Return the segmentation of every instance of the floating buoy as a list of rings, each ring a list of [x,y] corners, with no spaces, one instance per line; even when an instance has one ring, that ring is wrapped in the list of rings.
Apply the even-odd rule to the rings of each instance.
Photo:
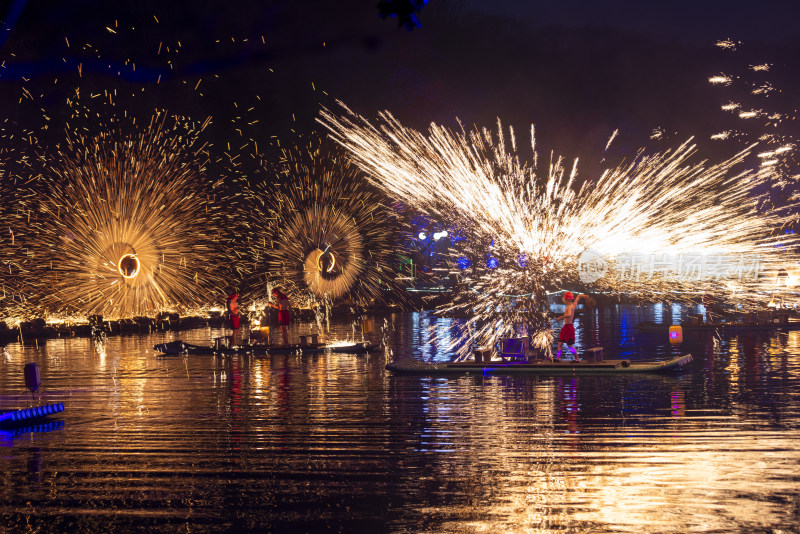
[[[8,412],[0,415],[0,424],[18,424],[26,421],[43,417],[64,411],[64,407],[63,403],[55,403],[41,406]]]
[[[683,335],[682,326],[678,325],[674,325],[669,327],[669,340],[671,344],[679,344],[683,342]]]
[[[25,385],[31,392],[35,392],[39,389],[41,382],[39,367],[37,363],[32,362],[26,364],[24,368]]]

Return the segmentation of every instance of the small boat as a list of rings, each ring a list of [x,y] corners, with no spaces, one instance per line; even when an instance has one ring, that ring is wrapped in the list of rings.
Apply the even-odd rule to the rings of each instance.
[[[698,324],[684,323],[681,324],[682,329],[688,331],[718,331],[722,330],[735,331],[760,331],[780,329],[789,330],[795,330],[800,329],[800,321],[796,320],[791,320],[787,322],[774,322],[752,323],[735,322],[717,323],[702,323]],[[636,324],[636,328],[641,331],[646,332],[667,332],[672,325],[656,323],[647,321]]]
[[[300,354],[315,354],[329,352],[335,353],[360,354],[372,352],[378,349],[378,345],[368,342],[340,344],[311,343],[305,344],[275,345],[256,344],[237,346],[204,346],[191,344],[178,340],[155,345],[154,350],[166,355],[177,355],[181,354],[198,355],[210,355],[214,354],[266,356]]]
[[[690,353],[667,360],[655,361],[631,361],[626,359],[604,360],[595,362],[583,361],[556,361],[545,359],[522,361],[475,361],[436,363],[428,363],[410,359],[397,361],[387,364],[386,368],[396,373],[417,374],[458,374],[469,373],[502,374],[574,375],[585,374],[655,373],[677,371],[694,361]]]

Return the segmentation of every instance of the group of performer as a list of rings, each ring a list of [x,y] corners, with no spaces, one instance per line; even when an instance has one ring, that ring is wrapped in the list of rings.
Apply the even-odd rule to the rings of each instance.
[[[280,328],[284,346],[289,344],[288,328],[291,318],[291,307],[289,297],[278,288],[272,288],[272,295],[273,299],[269,302],[270,307],[277,309],[277,321]],[[241,316],[238,301],[239,297],[239,293],[235,291],[228,296],[226,307],[231,328],[234,332],[233,337],[235,345],[238,338]]]
[[[575,310],[581,299],[588,298],[587,294],[580,294],[576,297],[573,293],[568,291],[563,295],[562,300],[565,305],[565,312],[554,320],[558,321],[563,320],[564,323],[560,331],[558,341],[558,348],[555,358],[561,359],[564,346],[566,344],[569,351],[575,358],[576,350],[573,346],[575,342],[575,330],[573,325]],[[284,345],[289,345],[288,326],[291,319],[291,307],[289,297],[278,288],[272,288],[272,299],[269,303],[270,307],[277,309],[277,321],[280,328]],[[238,337],[241,316],[238,303],[239,293],[234,291],[228,297],[226,305],[231,328],[234,332],[234,345]]]

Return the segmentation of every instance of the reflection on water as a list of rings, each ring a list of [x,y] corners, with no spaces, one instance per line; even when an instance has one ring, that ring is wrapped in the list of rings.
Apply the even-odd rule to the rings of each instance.
[[[387,354],[282,356],[268,358],[195,356],[162,358],[153,353],[152,344],[177,338],[205,344],[222,332],[210,330],[109,338],[102,347],[86,339],[60,339],[34,345],[11,344],[0,362],[0,410],[24,407],[32,400],[24,388],[23,364],[37,360],[43,376],[42,402],[65,402],[66,408],[51,428],[0,435],[0,531],[145,530],[320,532],[548,532],[553,531],[648,532],[796,530],[800,519],[799,419],[800,331],[716,337],[711,333],[688,334],[680,350],[667,344],[666,334],[639,334],[636,322],[674,316],[676,310],[620,306],[584,312],[577,322],[580,347],[603,346],[607,354],[645,360],[688,351],[696,357],[692,372],[676,376],[487,377],[482,376],[436,377],[393,376],[384,370]],[[387,330],[373,335],[388,340],[393,358],[450,359],[431,339],[445,335],[455,323],[420,313],[386,316]],[[342,336],[353,330],[350,324],[335,325]],[[307,325],[294,325],[292,335],[304,334]]]

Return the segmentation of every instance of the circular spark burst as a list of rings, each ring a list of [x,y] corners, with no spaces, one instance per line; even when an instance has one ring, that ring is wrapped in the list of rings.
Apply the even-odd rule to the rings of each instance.
[[[118,272],[125,278],[130,280],[136,278],[141,268],[141,263],[135,253],[125,253],[120,259],[118,263]]]
[[[561,159],[552,162],[544,174],[538,174],[535,160],[531,165],[516,158],[513,130],[508,143],[500,126],[497,131],[454,132],[433,124],[426,135],[404,127],[386,112],[377,127],[350,112],[338,116],[324,109],[321,121],[377,186],[437,221],[448,221],[464,238],[451,252],[454,264],[463,260],[461,276],[450,303],[442,305],[438,311],[468,317],[463,335],[452,338],[455,349],[468,353],[475,342],[493,345],[499,336],[511,334],[522,323],[540,344],[549,345],[550,324],[547,315],[547,293],[564,289],[585,289],[622,294],[649,300],[685,300],[697,297],[697,291],[710,290],[736,304],[764,303],[764,293],[774,286],[777,272],[799,259],[794,249],[776,248],[775,244],[792,245],[797,240],[772,238],[773,230],[792,217],[792,208],[767,209],[765,195],[755,192],[768,179],[764,170],[738,170],[748,151],[719,164],[691,163],[695,148],[688,142],[674,150],[649,156],[640,153],[633,162],[608,170],[596,179],[577,183],[577,162],[568,170]],[[754,279],[734,279],[660,271],[651,276],[628,276],[624,269],[624,258],[632,253],[652,258],[703,255],[756,258],[759,272]],[[607,259],[610,276],[580,278],[579,258],[587,249]]]
[[[366,182],[359,170],[348,162],[340,150],[332,150],[318,139],[282,152],[282,160],[272,172],[264,173],[261,181],[245,186],[244,193],[249,202],[252,219],[247,225],[254,231],[249,247],[253,260],[253,270],[262,282],[279,285],[297,302],[322,300],[337,301],[347,300],[360,306],[386,300],[387,290],[394,286],[393,265],[397,262],[396,245],[398,241],[396,218],[393,211],[385,206],[385,198]]]
[[[364,252],[360,232],[350,217],[339,217],[327,206],[313,206],[288,223],[285,233],[287,239],[299,245],[293,253],[305,254],[303,265],[303,276],[306,287],[316,296],[337,299],[345,295],[364,271],[363,258]],[[324,249],[318,248],[324,244]]]
[[[40,206],[36,224],[38,233],[35,254],[42,276],[42,304],[49,311],[120,317],[151,314],[167,308],[208,304],[221,286],[217,265],[217,236],[221,215],[214,202],[214,184],[209,182],[205,169],[206,157],[196,146],[200,131],[193,124],[175,119],[170,127],[164,119],[154,118],[147,129],[128,136],[107,132],[96,137],[70,136],[65,147],[45,173],[46,186],[40,194]]]

